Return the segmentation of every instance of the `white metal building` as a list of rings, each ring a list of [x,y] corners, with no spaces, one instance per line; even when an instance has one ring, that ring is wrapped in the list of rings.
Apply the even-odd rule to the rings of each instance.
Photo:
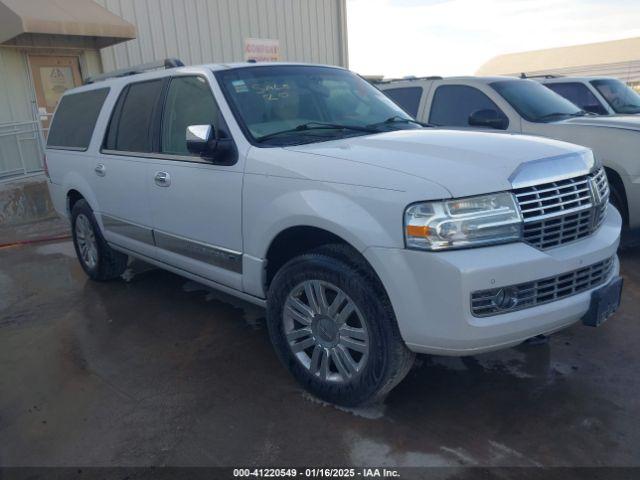
[[[49,122],[58,100],[66,89],[81,84],[87,77],[108,71],[172,57],[178,58],[188,64],[242,61],[248,59],[308,62],[348,66],[346,15],[346,0],[0,0],[0,179],[15,178],[42,170],[42,140],[46,135]]]

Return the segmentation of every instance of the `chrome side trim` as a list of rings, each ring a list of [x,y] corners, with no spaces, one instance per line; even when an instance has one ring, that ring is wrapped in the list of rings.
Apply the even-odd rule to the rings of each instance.
[[[596,166],[596,162],[590,149],[585,151],[530,161],[520,164],[508,179],[514,189],[549,183],[590,174]]]
[[[212,265],[238,273],[242,273],[242,253],[192,240],[163,232],[154,230],[154,235],[157,247]]]
[[[101,217],[105,230],[135,240],[199,261],[237,273],[242,273],[243,267],[242,253],[224,248],[215,246],[167,233],[140,226],[102,213]]]
[[[154,241],[153,232],[151,228],[140,226],[117,218],[106,214],[100,214],[105,230],[115,234],[121,235],[150,245],[154,245]]]
[[[172,154],[154,153],[132,152],[122,151],[116,150],[102,149],[101,153],[106,155],[123,156],[134,157],[148,159],[170,160],[211,165],[218,165],[211,161],[197,156]]]

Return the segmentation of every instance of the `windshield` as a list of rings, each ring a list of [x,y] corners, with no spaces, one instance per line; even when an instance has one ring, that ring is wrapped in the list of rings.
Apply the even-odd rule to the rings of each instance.
[[[239,123],[256,144],[263,146],[286,145],[324,141],[348,136],[363,135],[396,129],[421,128],[399,107],[369,83],[349,71],[329,67],[286,65],[274,65],[240,68],[216,72],[217,77]]]
[[[548,122],[560,120],[568,117],[575,116],[584,115],[585,112],[569,101],[539,83],[529,80],[507,80],[494,82],[490,84],[519,114],[527,120],[534,122]]]
[[[631,114],[640,113],[640,95],[621,81],[614,79],[591,80],[591,83],[605,99],[616,113],[627,114]]]

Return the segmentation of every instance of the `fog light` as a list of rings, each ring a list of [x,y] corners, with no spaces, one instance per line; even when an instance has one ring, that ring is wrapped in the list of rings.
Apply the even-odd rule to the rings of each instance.
[[[518,302],[518,292],[516,288],[510,287],[506,287],[498,290],[492,299],[492,303],[498,308],[502,310],[514,308]]]

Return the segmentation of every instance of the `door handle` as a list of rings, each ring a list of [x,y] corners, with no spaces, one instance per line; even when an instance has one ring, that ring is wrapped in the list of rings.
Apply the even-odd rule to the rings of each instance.
[[[98,164],[97,164],[94,170],[97,176],[104,177],[106,173],[106,168],[104,164],[100,163]]]
[[[161,187],[166,187],[170,186],[171,182],[170,175],[166,172],[164,172],[160,171],[162,172],[157,172],[154,178],[155,184]]]

